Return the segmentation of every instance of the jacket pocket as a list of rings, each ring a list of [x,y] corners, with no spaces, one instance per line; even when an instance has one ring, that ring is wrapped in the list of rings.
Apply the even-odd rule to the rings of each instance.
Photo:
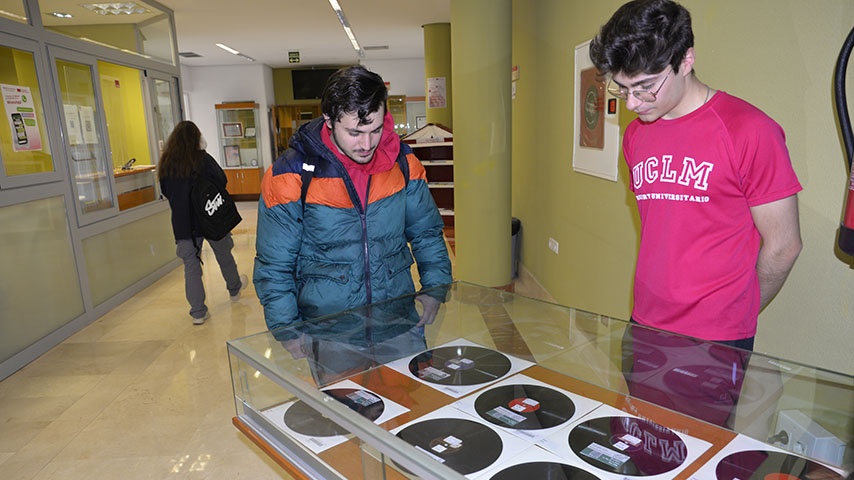
[[[390,279],[402,272],[409,270],[414,261],[410,249],[406,245],[398,251],[383,257],[383,263]]]
[[[299,271],[299,276],[302,280],[315,279],[320,279],[329,280],[339,284],[344,284],[349,281],[351,265],[343,263],[332,263],[310,260],[305,260],[300,264]]]

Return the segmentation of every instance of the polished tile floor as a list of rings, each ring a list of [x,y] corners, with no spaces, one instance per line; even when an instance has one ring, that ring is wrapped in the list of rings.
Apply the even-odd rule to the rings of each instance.
[[[211,317],[203,326],[192,325],[183,291],[183,270],[181,266],[0,383],[0,479],[288,479],[292,478],[235,429],[230,420],[235,413],[225,341],[265,330],[262,310],[250,283],[238,302],[231,302],[209,246],[203,250],[205,288]],[[254,255],[256,211],[254,202],[240,202],[239,207],[244,220],[234,231],[234,253],[240,272],[251,276]]]

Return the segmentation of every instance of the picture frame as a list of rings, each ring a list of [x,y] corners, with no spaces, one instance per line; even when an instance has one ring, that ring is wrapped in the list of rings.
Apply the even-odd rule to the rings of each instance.
[[[256,131],[255,127],[246,127],[244,131],[244,137],[247,138],[254,138],[256,135]]]
[[[223,137],[231,138],[238,137],[243,137],[243,127],[242,123],[238,122],[222,122]]]
[[[240,155],[240,149],[238,145],[228,145],[223,147],[225,156],[225,167],[237,167],[241,166]]]

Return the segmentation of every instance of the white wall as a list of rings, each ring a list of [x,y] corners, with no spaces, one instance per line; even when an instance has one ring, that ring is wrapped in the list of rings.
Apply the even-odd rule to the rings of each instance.
[[[390,83],[390,95],[404,95],[412,97],[421,97],[425,96],[426,87],[424,58],[413,58],[415,59],[383,60],[362,61],[361,64],[366,68],[380,75],[384,81]]]
[[[246,101],[259,104],[260,123],[258,130],[262,151],[261,166],[265,169],[272,164],[273,158],[271,147],[269,108],[274,104],[274,96],[272,70],[269,66],[263,65],[229,66],[204,66],[194,67],[181,65],[183,88],[189,99],[189,114],[187,118],[197,124],[208,144],[208,152],[222,165],[222,157],[218,141],[215,109],[215,105],[224,102]]]

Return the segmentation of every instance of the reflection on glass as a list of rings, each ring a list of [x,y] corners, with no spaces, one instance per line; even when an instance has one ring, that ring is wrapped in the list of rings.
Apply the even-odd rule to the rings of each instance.
[[[28,23],[28,21],[22,0],[0,0],[0,18],[4,18],[16,21],[22,23]]]
[[[99,133],[98,106],[95,99],[90,66],[57,59],[56,64],[63,106],[63,118],[65,127],[67,147],[71,161],[70,169],[76,183],[76,191],[79,207],[84,214],[111,208],[113,204],[106,160]]]
[[[119,210],[124,210],[155,200],[155,191],[154,166],[152,161],[142,91],[142,76],[139,70],[98,60],[98,69],[109,142]]]
[[[155,124],[157,129],[158,147],[158,156],[162,151],[166,140],[174,128],[175,124],[175,120],[173,115],[172,88],[172,82],[159,79],[154,79]]]
[[[3,247],[0,251],[0,291],[3,297],[0,306],[0,362],[4,361],[83,313],[83,305],[63,196],[58,196],[18,204],[0,208],[0,243]]]
[[[48,141],[41,95],[38,82],[33,53],[0,46],[0,87],[6,121],[0,122],[0,156],[8,176],[42,173],[55,171]]]
[[[139,56],[165,62],[174,65],[171,25],[166,14],[149,4],[140,2],[125,12],[115,14],[103,9],[89,8],[84,3],[62,2],[62,13],[71,15],[68,17],[57,17],[49,14],[57,8],[53,1],[39,0],[41,11],[46,13],[42,18],[46,29],[65,35]]]

